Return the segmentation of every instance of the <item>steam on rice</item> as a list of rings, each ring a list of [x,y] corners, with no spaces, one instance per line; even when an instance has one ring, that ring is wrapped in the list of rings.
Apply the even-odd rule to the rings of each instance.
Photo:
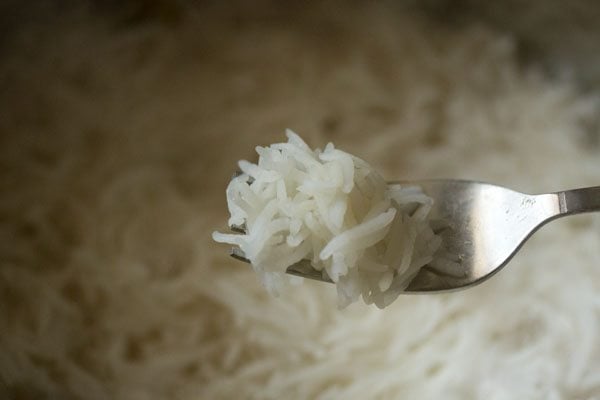
[[[285,284],[295,279],[285,273],[289,266],[303,259],[310,260],[314,268],[327,274],[336,284],[340,308],[346,306],[362,297],[365,302],[383,308],[395,300],[422,267],[432,261],[442,241],[431,229],[428,217],[433,201],[416,186],[389,185],[368,163],[329,144],[322,150],[312,150],[296,133],[287,130],[288,142],[257,148],[258,164],[242,161],[238,162],[242,173],[231,180],[226,192],[230,214],[229,225],[245,225],[246,234],[213,233],[214,240],[238,246],[246,255],[264,286],[276,296],[284,289]]]

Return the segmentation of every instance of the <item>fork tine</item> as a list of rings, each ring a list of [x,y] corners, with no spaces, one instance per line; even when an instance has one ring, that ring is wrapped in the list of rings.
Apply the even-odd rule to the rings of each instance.
[[[320,281],[322,282],[333,283],[331,279],[327,274],[325,270],[319,271],[313,268],[309,260],[302,260],[286,268],[286,273],[304,278]]]
[[[325,271],[319,271],[314,269],[311,264],[309,260],[301,260],[301,261],[292,265],[287,268],[286,273],[296,276],[300,277],[319,281],[324,282],[333,283]],[[233,246],[230,250],[230,256],[240,261],[247,263],[251,263],[250,260],[245,257],[245,253],[240,249]]]
[[[229,255],[232,257],[240,261],[248,263],[251,263],[250,260],[245,257],[245,253],[240,249],[235,247],[231,247]]]
[[[231,231],[242,234],[246,234],[246,225],[244,224],[240,225],[232,225],[229,227]]]

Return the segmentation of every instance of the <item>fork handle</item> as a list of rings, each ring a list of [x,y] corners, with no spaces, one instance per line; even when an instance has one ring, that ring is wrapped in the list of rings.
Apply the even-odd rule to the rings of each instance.
[[[567,215],[590,212],[600,211],[600,186],[583,188],[559,192],[556,193],[559,199],[560,215]]]

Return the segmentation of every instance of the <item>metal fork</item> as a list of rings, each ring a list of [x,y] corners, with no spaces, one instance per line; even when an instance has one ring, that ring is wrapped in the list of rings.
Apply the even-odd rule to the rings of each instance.
[[[443,228],[436,233],[442,236],[445,252],[456,256],[454,265],[458,265],[458,270],[449,271],[429,266],[423,267],[405,290],[406,293],[429,292],[442,292],[464,289],[482,282],[491,277],[507,264],[530,236],[545,224],[560,217],[587,212],[600,211],[600,186],[565,191],[547,194],[529,195],[491,184],[459,180],[425,180],[399,183],[420,186],[425,193],[434,199],[434,204],[430,214],[432,221],[443,221]],[[306,278],[333,283],[324,271],[316,271],[307,259],[287,268],[287,273]],[[237,259],[248,262],[241,250],[233,248],[230,255]],[[244,228],[232,226],[233,231],[244,232]]]

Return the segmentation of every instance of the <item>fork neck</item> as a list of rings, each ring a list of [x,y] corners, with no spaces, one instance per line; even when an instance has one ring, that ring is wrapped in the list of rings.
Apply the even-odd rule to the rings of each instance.
[[[559,203],[560,215],[569,215],[590,212],[595,212],[600,211],[600,186],[583,188],[559,192],[555,193],[558,197]]]

